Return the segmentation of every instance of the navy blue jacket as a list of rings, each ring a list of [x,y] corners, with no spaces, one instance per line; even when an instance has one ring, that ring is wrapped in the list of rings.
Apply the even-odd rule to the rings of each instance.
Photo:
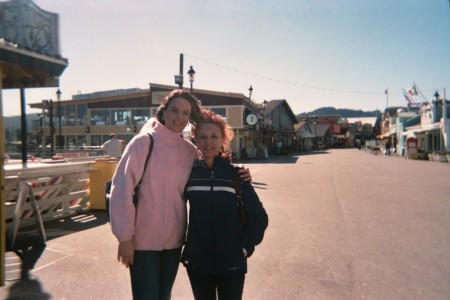
[[[200,159],[195,163],[186,187],[186,196],[189,202],[189,221],[186,244],[183,250],[181,261],[188,268],[205,274],[228,275],[247,272],[247,265],[242,248],[246,249],[248,257],[254,252],[255,246],[261,242],[268,224],[268,217],[264,208],[251,184],[240,181],[243,203],[246,216],[246,226],[242,223],[237,205],[234,183],[234,175],[237,169],[222,157],[215,157],[213,169],[209,169],[204,161]]]

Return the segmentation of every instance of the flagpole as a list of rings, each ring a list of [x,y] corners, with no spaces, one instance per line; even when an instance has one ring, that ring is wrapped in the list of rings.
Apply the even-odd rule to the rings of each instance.
[[[427,98],[426,98],[418,87],[415,83],[413,83],[413,87],[415,88],[424,100],[426,102],[428,102]]]
[[[386,95],[387,109],[389,108],[389,92],[388,88],[386,88],[385,93]]]
[[[449,138],[450,138],[448,130],[447,121],[447,113],[446,94],[446,90],[444,87],[443,92],[443,127],[444,143],[444,147],[445,151],[450,150],[450,143]]]

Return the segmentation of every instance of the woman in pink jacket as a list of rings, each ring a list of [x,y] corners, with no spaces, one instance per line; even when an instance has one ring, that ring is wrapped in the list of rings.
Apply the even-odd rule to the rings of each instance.
[[[187,219],[186,203],[182,196],[194,162],[200,154],[194,144],[182,138],[182,131],[190,121],[194,126],[200,114],[200,102],[188,93],[181,90],[173,90],[163,101],[157,111],[155,124],[149,129],[154,141],[153,149],[145,173],[143,173],[145,161],[150,145],[150,137],[145,133],[137,134],[127,146],[118,165],[112,183],[110,209],[112,231],[119,241],[118,260],[130,270],[133,299],[170,299],[172,287],[178,270],[181,248],[185,239]],[[142,177],[142,182],[139,189],[137,207],[133,203],[133,190]],[[250,179],[249,171],[245,170],[245,176]]]

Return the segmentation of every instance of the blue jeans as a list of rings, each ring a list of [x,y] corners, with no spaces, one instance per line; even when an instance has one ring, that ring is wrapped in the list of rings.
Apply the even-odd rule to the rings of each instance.
[[[181,247],[172,250],[154,251],[140,251],[136,250],[134,256],[134,264],[130,266],[130,270],[132,290],[134,300],[165,300],[171,298],[171,292],[176,276],[178,269],[181,251]]]

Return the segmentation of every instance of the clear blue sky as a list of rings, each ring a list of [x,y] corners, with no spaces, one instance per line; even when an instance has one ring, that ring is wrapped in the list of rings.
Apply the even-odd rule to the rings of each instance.
[[[193,1],[177,0],[166,1],[144,0],[123,1],[115,0],[94,1],[90,0],[34,0],[42,9],[60,14],[60,38],[63,57],[69,58],[69,65],[61,77],[62,100],[71,99],[72,95],[113,89],[148,88],[148,82],[174,85],[174,75],[179,71],[179,54],[184,52],[184,72],[192,65],[197,73],[194,88],[248,94],[249,85],[253,87],[252,99],[258,102],[274,99],[286,99],[295,114],[326,106],[367,110],[384,109],[387,105],[385,91],[389,86],[389,106],[398,106],[407,104],[400,91],[415,82],[429,100],[437,89],[447,88],[447,99],[450,92],[450,5],[448,0],[314,0],[245,0],[197,0]],[[20,114],[19,90],[3,91],[3,108],[5,116]],[[27,104],[55,97],[55,89],[26,89]],[[185,73],[185,87],[189,83]]]

